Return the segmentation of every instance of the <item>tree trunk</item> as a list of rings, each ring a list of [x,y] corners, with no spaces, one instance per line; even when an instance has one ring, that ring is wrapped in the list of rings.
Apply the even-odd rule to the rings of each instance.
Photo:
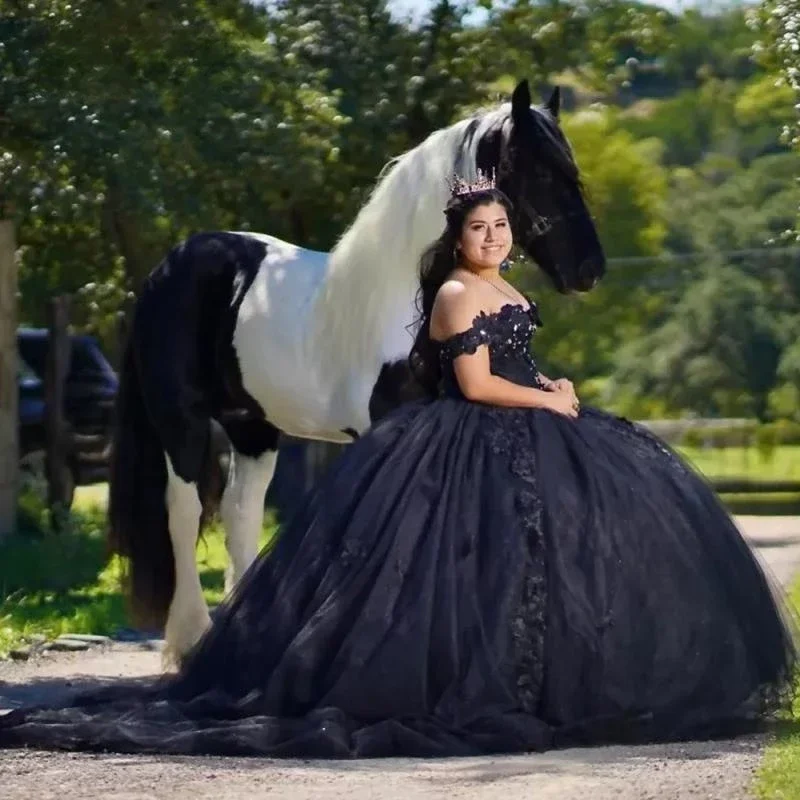
[[[15,234],[13,221],[0,219],[0,540],[15,530],[16,522],[19,465],[18,438],[18,355],[16,339],[17,317],[17,275]]]
[[[146,228],[139,216],[131,210],[126,200],[122,184],[112,175],[108,180],[106,190],[106,200],[104,208],[104,230],[115,243],[118,251],[124,258],[125,272],[129,287],[137,291],[141,283],[164,256],[167,250],[160,245],[160,237],[154,237],[152,231]]]

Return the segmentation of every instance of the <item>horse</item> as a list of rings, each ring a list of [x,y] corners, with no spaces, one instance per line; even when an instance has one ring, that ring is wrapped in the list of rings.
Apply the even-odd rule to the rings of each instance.
[[[490,174],[515,205],[511,222],[516,241],[561,292],[589,291],[605,272],[605,256],[583,195],[578,167],[559,123],[559,88],[542,105],[532,105],[528,81],[520,81],[508,102],[479,112],[433,133],[412,149],[388,163],[359,214],[329,253],[308,250],[267,234],[227,231],[197,233],[174,247],[144,281],[136,301],[121,364],[110,472],[109,539],[113,550],[127,559],[130,608],[139,626],[164,628],[166,662],[181,662],[211,623],[196,564],[196,547],[211,504],[209,456],[212,425],[221,425],[231,445],[231,464],[218,504],[229,558],[225,586],[229,592],[256,557],[263,520],[265,494],[274,473],[280,435],[340,443],[352,442],[401,398],[417,314],[418,264],[424,250],[442,231],[450,177]]]

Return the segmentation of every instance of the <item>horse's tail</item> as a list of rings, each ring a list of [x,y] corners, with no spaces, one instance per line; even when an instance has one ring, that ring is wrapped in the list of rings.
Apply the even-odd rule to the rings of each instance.
[[[144,284],[138,298],[123,358],[112,445],[109,513],[110,545],[129,561],[128,588],[133,618],[142,626],[160,628],[166,622],[175,589],[176,578],[167,501],[167,453],[179,479],[195,485],[202,508],[197,530],[191,532],[196,536],[213,513],[225,481],[216,458],[220,451],[212,437],[212,410],[232,392],[220,375],[220,366],[234,357],[231,343],[240,303],[265,257],[267,246],[256,238],[222,232],[197,234],[172,250]],[[249,400],[241,386],[232,401],[232,407]],[[174,532],[187,537],[187,523],[184,519]],[[220,353],[220,341],[230,349]]]
[[[108,518],[110,549],[128,559],[126,578],[131,613],[136,623],[148,629],[160,629],[166,621],[175,586],[175,573],[173,551],[168,525],[168,512],[166,503],[167,469],[164,448],[157,431],[147,412],[137,367],[133,336],[129,339],[124,351],[116,403],[111,452]]]

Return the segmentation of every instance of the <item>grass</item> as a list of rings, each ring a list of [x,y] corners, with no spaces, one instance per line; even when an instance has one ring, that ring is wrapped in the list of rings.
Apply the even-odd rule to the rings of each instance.
[[[0,544],[0,659],[36,633],[52,637],[64,633],[111,634],[129,624],[122,588],[122,564],[116,556],[109,557],[106,552],[103,490],[90,487],[92,491],[80,491],[64,532],[57,534],[47,531],[46,514],[30,499],[23,508],[20,534]],[[219,527],[211,527],[198,546],[198,563],[205,597],[209,604],[217,604],[223,597],[224,568],[227,562],[223,538]],[[264,544],[274,531],[274,526],[268,518],[262,537]]]
[[[64,632],[109,634],[129,624],[121,587],[121,565],[118,559],[108,557],[105,550],[104,515],[107,493],[106,485],[79,488],[66,530],[59,535],[48,532],[44,510],[29,498],[23,498],[23,530],[19,536],[0,544],[0,658],[33,634],[54,636]],[[708,477],[742,477],[754,479],[800,479],[800,446],[781,446],[766,459],[754,448],[707,449],[682,447],[680,452]],[[227,562],[221,531],[216,527],[207,532],[198,549],[198,561],[204,593],[210,605],[222,600],[224,568]],[[727,495],[722,498],[733,513],[800,514],[800,495],[785,493],[772,495]],[[267,519],[262,541],[266,542],[275,526]],[[797,601],[800,609],[800,591],[798,587]]]
[[[59,536],[48,532],[44,511],[30,498],[23,498],[23,515],[27,521],[22,534],[0,545],[0,658],[33,634],[57,635],[64,632],[109,634],[129,624],[121,587],[121,563],[106,556],[104,534],[104,510],[107,499],[107,486],[101,485],[78,488],[67,530]],[[765,458],[754,448],[709,449],[681,447],[680,452],[709,478],[740,477],[755,479],[800,479],[800,446],[780,446]],[[218,528],[212,528],[198,547],[198,562],[206,599],[212,605],[223,597],[223,573],[227,562],[222,535]],[[800,495],[786,493],[773,495],[727,495],[722,498],[733,513],[800,514]],[[268,521],[264,531],[264,542],[275,528]]]
[[[769,455],[764,456],[754,447],[740,447],[707,449],[681,446],[676,449],[700,471],[710,478],[748,478],[756,480],[800,480],[800,446],[794,445],[777,446]]]
[[[767,749],[757,774],[754,788],[755,796],[763,800],[800,800],[800,673],[796,679],[796,692],[791,719],[781,723],[776,739]],[[796,579],[790,594],[790,600],[794,610],[800,614],[800,579]]]
[[[725,478],[730,479],[738,478],[756,481],[800,481],[800,446],[787,446],[779,446],[766,456],[753,447],[741,447],[708,449],[682,446],[675,449],[710,480]],[[772,515],[800,515],[800,493],[788,492],[773,493],[753,492],[742,494],[725,493],[720,497],[732,514]]]

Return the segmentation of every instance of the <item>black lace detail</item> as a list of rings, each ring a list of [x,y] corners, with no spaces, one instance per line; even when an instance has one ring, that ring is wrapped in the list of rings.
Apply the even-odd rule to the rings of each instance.
[[[444,361],[451,361],[463,354],[474,354],[480,345],[488,345],[491,340],[488,331],[486,327],[478,327],[476,318],[471,328],[450,337],[441,343],[440,358]]]
[[[524,537],[523,557],[518,578],[520,590],[511,614],[511,634],[514,645],[514,676],[520,708],[529,713],[537,714],[544,675],[544,648],[547,590],[542,503],[537,483],[537,468],[533,434],[528,410],[486,407],[484,414],[486,432],[492,452],[503,457],[508,464],[514,486],[515,510],[519,526],[513,534]],[[481,312],[474,320],[470,328],[447,339],[441,345],[443,393],[461,396],[453,369],[453,360],[463,354],[472,354],[482,345],[488,345],[492,373],[522,385],[541,387],[538,370],[530,350],[531,337],[542,323],[536,305],[531,302],[528,308],[517,304],[507,304],[495,313]]]
[[[537,327],[542,325],[538,310],[533,302],[527,308],[518,304],[506,304],[497,312],[482,312],[477,315],[468,329],[452,336],[440,343],[440,356],[442,368],[442,393],[454,396],[461,395],[453,370],[453,362],[459,355],[474,354],[480,346],[485,345],[489,348],[491,372],[522,385],[539,387],[538,370],[530,350],[530,341]]]
[[[525,545],[517,609],[511,616],[511,631],[515,654],[515,676],[518,699],[523,710],[532,714],[537,713],[544,676],[544,644],[546,625],[547,586],[542,502],[537,483],[537,462],[532,429],[527,420],[527,411],[514,409],[489,409],[484,413],[490,422],[487,433],[493,454],[508,458],[510,471],[516,483],[515,500],[516,511]]]
[[[684,474],[694,474],[684,461],[664,442],[644,426],[633,422],[624,417],[607,413],[594,408],[585,408],[580,415],[591,417],[595,425],[600,428],[604,428],[615,436],[624,438],[630,451],[636,454],[637,458],[661,460],[667,459],[675,470]]]

